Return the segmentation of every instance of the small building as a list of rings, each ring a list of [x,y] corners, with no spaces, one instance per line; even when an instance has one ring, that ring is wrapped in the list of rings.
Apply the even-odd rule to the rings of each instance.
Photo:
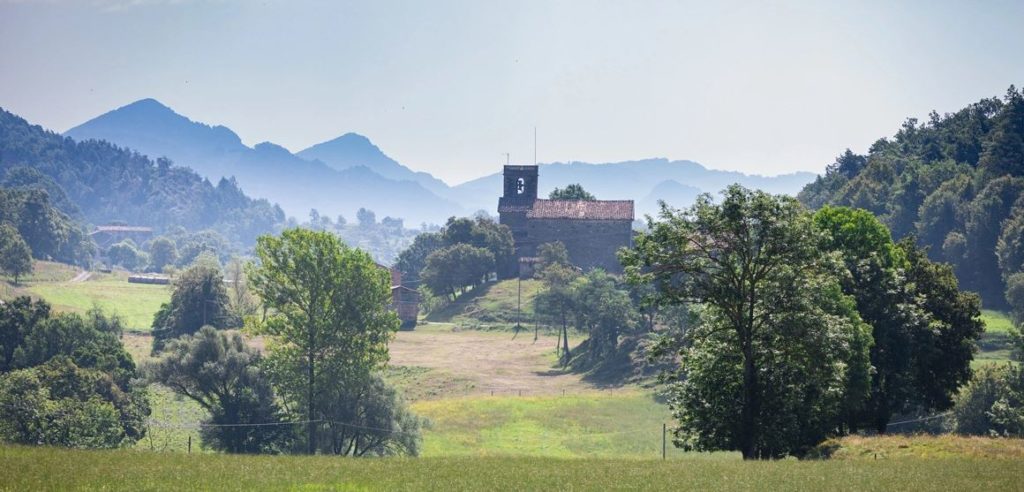
[[[419,296],[418,291],[402,285],[402,278],[401,273],[398,269],[387,267],[378,263],[378,268],[389,270],[391,281],[391,303],[388,307],[397,314],[401,322],[401,329],[406,330],[411,330],[416,326],[418,318]]]
[[[551,200],[538,198],[538,166],[518,166],[510,165],[504,167],[504,195],[499,199],[498,210],[501,224],[507,225],[512,232],[515,245],[514,260],[499,267],[499,277],[504,278],[513,278],[519,273],[522,259],[536,257],[538,245],[559,241],[565,245],[571,263],[584,270],[599,268],[612,273],[621,273],[623,269],[616,253],[621,247],[632,247],[634,212],[634,202],[630,200]]]
[[[140,245],[151,238],[154,230],[150,227],[119,225],[104,225],[98,226],[89,235],[101,251],[107,249],[111,246],[126,239],[130,239],[138,245]]]

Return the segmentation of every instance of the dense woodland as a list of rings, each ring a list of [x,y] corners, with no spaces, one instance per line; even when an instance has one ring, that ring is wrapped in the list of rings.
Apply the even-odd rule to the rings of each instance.
[[[1007,307],[1008,288],[1024,291],[1024,208],[1024,95],[1012,85],[1003,98],[984,99],[954,113],[941,115],[933,112],[927,122],[908,119],[894,137],[878,139],[863,156],[848,150],[829,166],[826,173],[801,191],[798,198],[813,209],[832,204],[866,209],[881,218],[897,239],[913,236],[918,244],[926,248],[931,259],[952,264],[963,288],[980,293],[986,307],[1001,309]]]
[[[193,231],[214,229],[234,245],[253,245],[258,235],[279,230],[286,220],[282,209],[264,200],[255,200],[245,195],[233,179],[221,179],[215,186],[189,169],[175,166],[167,159],[152,160],[147,157],[102,141],[77,142],[29,123],[14,114],[0,110],[0,176],[7,176],[6,183],[23,188],[46,190],[52,204],[70,217],[81,217],[83,222],[95,225],[118,222],[164,230],[176,226]],[[31,168],[39,173],[32,173],[18,168]]]

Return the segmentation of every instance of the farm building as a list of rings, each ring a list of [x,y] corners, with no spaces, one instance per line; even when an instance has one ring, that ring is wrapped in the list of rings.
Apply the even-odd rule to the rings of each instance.
[[[125,239],[130,239],[137,244],[140,245],[151,238],[153,234],[153,229],[149,227],[118,225],[103,225],[95,227],[97,228],[89,234],[100,250],[105,250],[111,246]]]
[[[416,325],[418,316],[419,300],[419,294],[416,290],[403,286],[401,272],[395,268],[390,268],[378,263],[378,267],[389,270],[391,281],[391,292],[392,302],[389,307],[397,314],[402,323],[401,329],[413,329]]]
[[[585,270],[600,268],[613,273],[621,273],[622,267],[616,255],[619,248],[632,246],[632,225],[634,218],[634,204],[632,200],[551,200],[538,198],[538,166],[509,165],[504,167],[504,194],[499,200],[498,210],[501,224],[507,225],[511,229],[515,245],[515,259],[499,268],[499,275],[503,278],[515,278],[522,263],[529,263],[536,255],[538,246],[545,243],[560,241],[566,246],[571,263]]]

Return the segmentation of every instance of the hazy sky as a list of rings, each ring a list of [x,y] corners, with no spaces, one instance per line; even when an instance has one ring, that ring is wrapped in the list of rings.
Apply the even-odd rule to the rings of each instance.
[[[919,2],[683,2],[377,1],[355,2],[133,0],[41,1],[0,0],[0,106],[44,126],[61,132],[92,117],[141,98],[153,97],[195,120],[231,127],[249,145],[269,140],[295,151],[350,131],[363,133],[399,162],[456,183],[498,170],[508,151],[515,163],[533,161],[533,127],[539,128],[538,155],[541,162],[576,160],[602,162],[657,157],[695,160],[713,168],[772,174],[802,170],[819,171],[847,146],[862,153],[876,138],[892,134],[906,117],[951,111],[984,97],[1002,95],[1010,84],[1024,85],[1024,1]]]

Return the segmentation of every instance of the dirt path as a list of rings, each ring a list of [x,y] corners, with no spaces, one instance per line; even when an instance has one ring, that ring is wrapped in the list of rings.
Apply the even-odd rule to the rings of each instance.
[[[583,382],[579,375],[563,372],[555,368],[555,350],[557,339],[554,335],[541,335],[535,342],[533,332],[521,332],[513,341],[511,332],[452,331],[451,326],[432,324],[410,332],[399,332],[389,348],[392,366],[410,366],[430,369],[421,380],[412,384],[445,385],[446,391],[436,396],[457,396],[461,394],[503,394],[544,395],[583,392],[594,388]]]
[[[92,271],[84,270],[78,274],[68,282],[73,283],[78,283],[87,281],[91,277]]]

